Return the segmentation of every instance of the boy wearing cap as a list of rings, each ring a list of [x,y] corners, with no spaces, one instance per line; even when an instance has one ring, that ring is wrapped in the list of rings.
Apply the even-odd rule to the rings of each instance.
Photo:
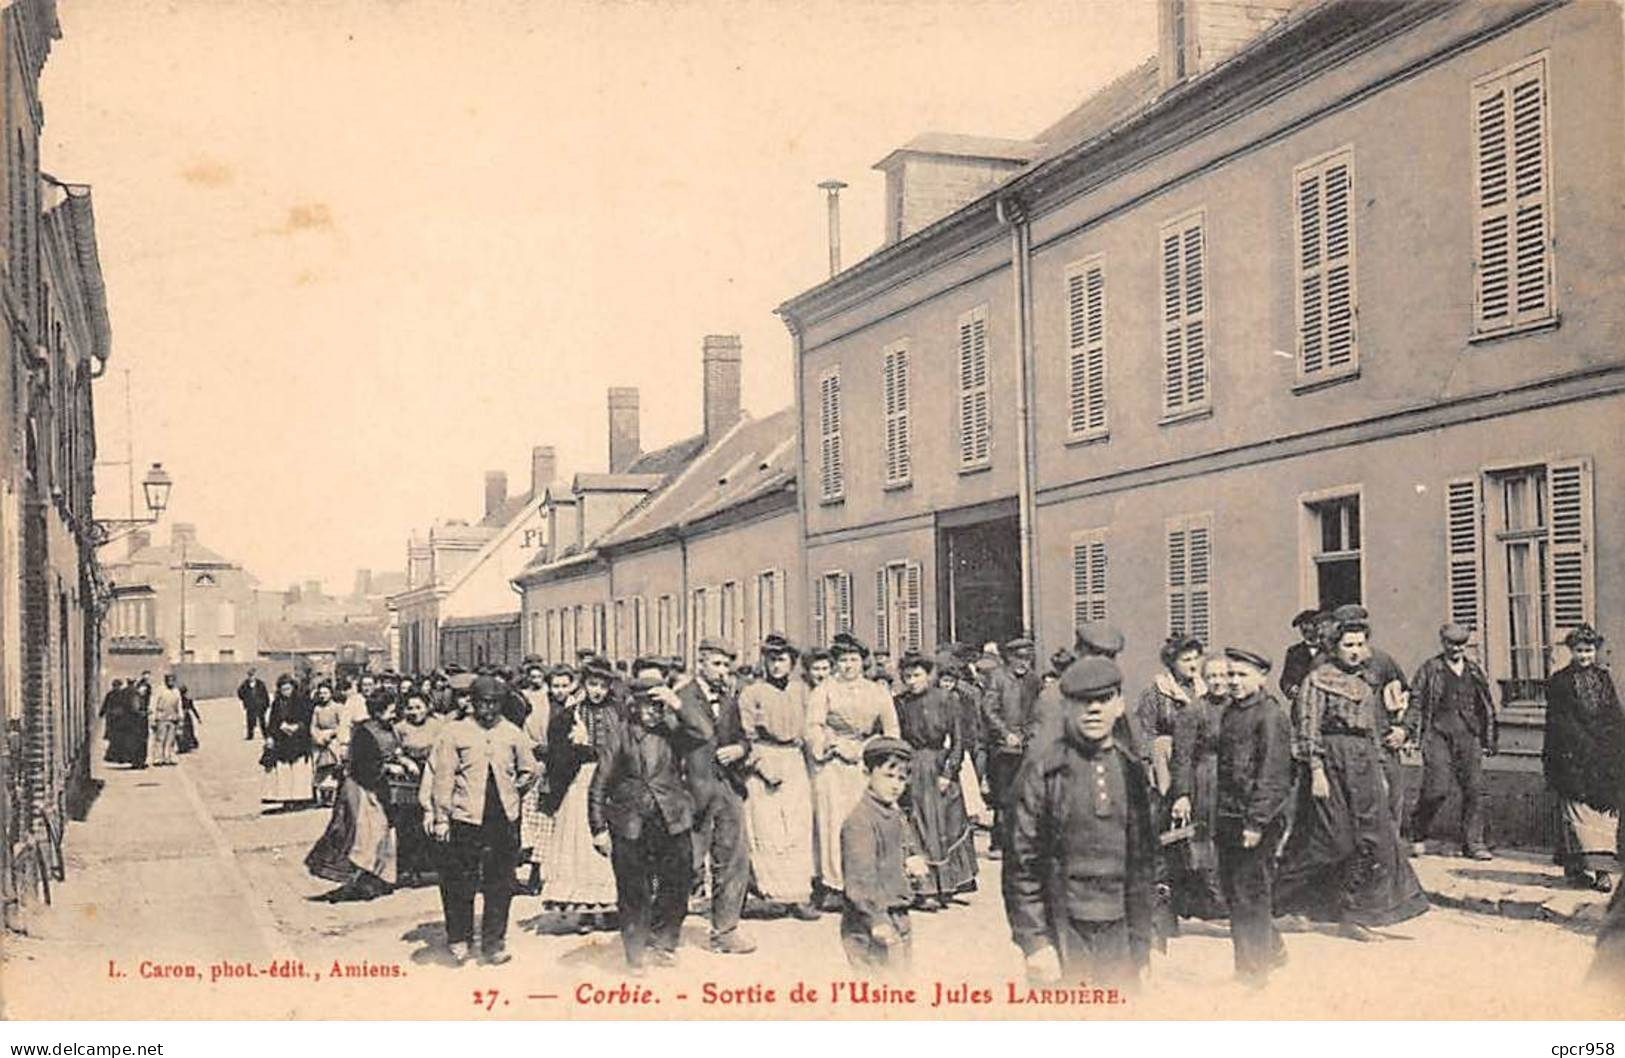
[[[673,965],[692,878],[693,800],[681,775],[682,753],[706,738],[683,714],[676,694],[667,687],[659,670],[644,670],[632,681],[628,718],[607,724],[597,747],[599,765],[590,779],[589,816],[594,848],[610,857],[615,878],[619,923],[627,964],[635,975],[649,962],[664,966]]]
[[[1232,699],[1219,718],[1218,755],[1218,802],[1216,834],[1221,882],[1229,909],[1236,973],[1248,984],[1261,985],[1272,968],[1286,961],[1285,946],[1272,921],[1274,852],[1285,828],[1293,774],[1291,724],[1285,708],[1265,688],[1269,660],[1249,651],[1233,648],[1226,650]]]
[[[1466,655],[1467,630],[1451,622],[1440,629],[1441,652],[1423,662],[1414,676],[1410,709],[1421,737],[1423,756],[1423,786],[1409,833],[1416,845],[1426,840],[1435,815],[1445,804],[1453,787],[1461,787],[1463,856],[1481,861],[1494,858],[1486,845],[1482,801],[1483,786],[1482,755],[1495,753],[1497,736],[1494,700],[1485,671]]]
[[[1120,987],[1134,983],[1148,960],[1151,937],[1156,844],[1146,773],[1141,763],[1114,742],[1112,728],[1124,709],[1121,674],[1112,660],[1092,656],[1073,664],[1059,682],[1064,711],[1062,737],[1027,757],[1016,780],[1008,807],[1011,817],[1003,883],[1005,908],[1014,940],[1025,954],[1029,976],[1040,983],[1077,978]]]
[[[854,966],[907,971],[911,957],[911,932],[907,912],[915,896],[909,876],[922,877],[928,872],[915,831],[899,804],[911,770],[913,748],[899,738],[883,736],[868,740],[861,753],[866,775],[866,791],[841,825],[839,842],[844,888],[840,936],[849,962]]]

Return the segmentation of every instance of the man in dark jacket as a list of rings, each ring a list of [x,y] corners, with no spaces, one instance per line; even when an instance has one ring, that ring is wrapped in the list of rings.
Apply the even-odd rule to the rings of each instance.
[[[1287,648],[1279,677],[1279,686],[1288,702],[1295,700],[1302,683],[1312,670],[1320,650],[1319,627],[1322,616],[1317,610],[1307,609],[1297,613],[1292,622],[1292,627],[1299,633],[1300,639]]]
[[[1493,858],[1487,846],[1482,806],[1483,784],[1482,756],[1497,752],[1497,728],[1494,701],[1485,672],[1466,652],[1468,631],[1451,622],[1440,629],[1441,652],[1423,662],[1414,676],[1409,711],[1414,714],[1423,752],[1423,786],[1409,832],[1414,843],[1425,842],[1437,811],[1445,804],[1453,787],[1461,788],[1463,856],[1484,861]]]
[[[257,670],[250,666],[244,679],[236,691],[245,713],[246,740],[254,740],[257,727],[262,736],[268,737],[270,733],[265,730],[265,717],[269,708],[270,698],[266,684],[257,677]]]
[[[1039,982],[1080,979],[1109,986],[1131,986],[1147,963],[1151,939],[1156,840],[1151,820],[1149,791],[1143,766],[1114,743],[1111,729],[1123,710],[1121,674],[1112,660],[1094,656],[1071,665],[1059,683],[1065,714],[1062,737],[1024,761],[1010,798],[1009,850],[1004,861],[1003,896],[1013,938],[1026,957],[1028,976]]]
[[[749,880],[749,849],[744,828],[744,784],[741,767],[748,751],[736,698],[729,684],[736,651],[728,642],[707,636],[698,647],[698,672],[679,691],[682,724],[702,736],[690,742],[685,755],[685,770],[696,813],[693,835],[694,866],[697,877],[709,855],[711,874],[711,951],[726,954],[748,954],[756,946],[737,929]]]
[[[628,966],[633,974],[641,973],[646,960],[661,966],[673,965],[692,878],[692,833],[695,804],[681,774],[682,753],[706,737],[681,710],[681,703],[659,675],[646,675],[632,681],[629,717],[609,723],[598,746],[599,765],[593,776],[589,794],[589,822],[596,849],[610,856],[615,876],[620,928]]]
[[[1262,986],[1270,970],[1286,961],[1286,948],[1272,920],[1274,854],[1285,828],[1293,775],[1291,722],[1285,708],[1264,687],[1269,661],[1252,652],[1230,647],[1227,651],[1233,695],[1219,722],[1217,843],[1221,882],[1230,914],[1236,973],[1247,985]]]
[[[1034,670],[1034,643],[1030,639],[1018,638],[1003,645],[1005,664],[991,670],[981,704],[985,735],[988,741],[988,758],[990,799],[995,815],[993,842],[995,849],[1003,852],[1008,844],[1008,804],[1015,777],[1038,720],[1036,702],[1042,688],[1041,678]]]

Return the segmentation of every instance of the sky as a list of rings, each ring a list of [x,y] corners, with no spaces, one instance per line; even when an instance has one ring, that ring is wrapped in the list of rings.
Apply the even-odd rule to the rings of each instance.
[[[540,2],[493,0],[60,0],[62,30],[42,77],[44,168],[60,179],[91,184],[113,331],[113,358],[95,393],[100,460],[163,463],[177,482],[157,540],[177,521],[196,523],[200,540],[276,588],[313,578],[347,590],[356,569],[401,570],[409,532],[444,517],[479,518],[485,470],[507,470],[511,492],[527,489],[531,445],[554,444],[562,476],[605,468],[607,386],[640,386],[645,450],[699,432],[701,340],[709,332],[743,336],[743,405],[762,416],[793,400],[789,337],[772,308],[828,275],[823,179],[842,179],[842,254],[849,265],[881,244],[884,178],[871,165],[923,130],[1028,138],[1154,50],[1153,0]],[[99,468],[98,514],[126,515],[126,468]]]

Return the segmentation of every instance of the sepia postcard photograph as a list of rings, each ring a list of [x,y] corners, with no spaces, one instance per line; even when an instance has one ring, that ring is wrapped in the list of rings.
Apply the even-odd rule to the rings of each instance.
[[[648,1021],[1476,1022],[1625,1019],[1625,709],[1611,664],[1624,633],[1625,400],[1625,11],[1605,0],[0,0],[4,233],[0,237],[0,1019],[11,1022]],[[1625,1040],[1578,1030],[1514,1053],[1606,1057]],[[265,1053],[277,1037],[244,1030],[210,1052]],[[11,1054],[164,1054],[62,1043]]]

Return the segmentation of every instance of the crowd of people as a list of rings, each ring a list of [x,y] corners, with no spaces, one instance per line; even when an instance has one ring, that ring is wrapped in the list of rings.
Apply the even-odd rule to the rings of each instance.
[[[709,917],[711,951],[745,955],[756,947],[740,923],[746,912],[811,920],[838,911],[841,945],[854,964],[889,972],[911,962],[910,913],[949,910],[977,888],[979,855],[1002,860],[1002,898],[1012,934],[1035,981],[1077,980],[1132,985],[1186,919],[1229,920],[1238,978],[1259,986],[1288,958],[1282,932],[1319,927],[1364,942],[1429,907],[1411,863],[1452,794],[1460,798],[1460,853],[1488,860],[1482,758],[1498,750],[1497,709],[1485,671],[1467,654],[1468,631],[1450,624],[1411,678],[1373,641],[1370,615],[1358,605],[1300,614],[1277,676],[1266,653],[1173,636],[1160,649],[1161,672],[1130,699],[1116,663],[1124,637],[1108,623],[1089,623],[1041,668],[1030,639],[884,657],[847,632],[806,654],[780,634],[767,636],[753,662],[716,637],[699,643],[693,672],[675,656],[616,662],[584,650],[574,666],[528,660],[519,671],[363,675],[336,683],[281,675],[270,690],[252,671],[239,689],[248,739],[261,738],[266,810],[330,805],[329,826],[305,859],[311,873],[337,883],[328,900],[373,899],[400,884],[439,883],[450,959],[466,962],[478,937],[485,962],[505,963],[509,906],[516,895],[534,896],[584,932],[618,927],[631,973],[675,962],[681,921],[692,912]],[[1545,774],[1563,809],[1559,858],[1571,883],[1608,892],[1618,853],[1619,805],[1625,797],[1625,719],[1609,672],[1596,663],[1601,637],[1587,625],[1568,635],[1570,662],[1548,681]],[[127,716],[141,715],[161,747],[169,712],[145,681],[108,695],[109,760],[130,751]],[[1423,785],[1410,815],[1401,783],[1401,751],[1421,749]]]
[[[199,745],[197,730],[202,720],[186,686],[177,686],[175,673],[165,673],[159,686],[154,687],[150,670],[133,680],[113,679],[97,714],[104,724],[103,736],[107,744],[104,760],[109,763],[126,765],[133,769],[144,769],[150,765],[171,766],[177,764],[176,755],[193,752]]]

